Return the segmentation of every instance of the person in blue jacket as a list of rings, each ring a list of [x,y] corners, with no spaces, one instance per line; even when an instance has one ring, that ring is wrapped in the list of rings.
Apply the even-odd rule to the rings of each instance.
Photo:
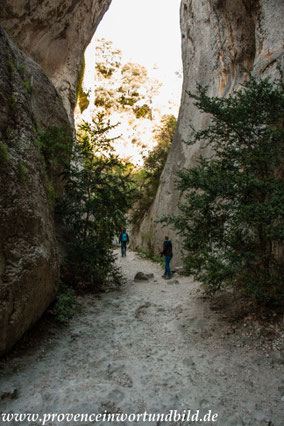
[[[122,257],[126,256],[127,245],[129,242],[129,238],[125,228],[120,236],[119,241],[121,244],[121,251]]]
[[[165,272],[163,276],[163,277],[167,279],[170,278],[171,274],[170,266],[170,262],[173,256],[172,247],[172,243],[168,236],[165,236],[165,240],[163,244],[163,249],[161,253],[161,257],[163,254],[165,258]]]

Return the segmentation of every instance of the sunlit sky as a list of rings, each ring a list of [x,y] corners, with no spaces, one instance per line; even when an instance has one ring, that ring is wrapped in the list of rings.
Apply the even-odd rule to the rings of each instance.
[[[124,62],[132,61],[144,65],[147,69],[149,76],[156,78],[164,84],[161,90],[161,102],[165,102],[167,98],[179,104],[182,81],[181,72],[182,68],[181,59],[181,40],[179,20],[179,14],[180,0],[112,0],[111,5],[100,23],[93,39],[86,51],[86,80],[90,72],[90,80],[95,58],[95,39],[104,38],[113,42],[115,48],[122,50]]]

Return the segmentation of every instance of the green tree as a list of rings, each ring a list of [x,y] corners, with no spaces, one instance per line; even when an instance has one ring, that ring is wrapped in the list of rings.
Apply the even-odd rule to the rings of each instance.
[[[96,68],[97,70],[103,78],[110,78],[113,74],[121,65],[121,59],[122,53],[120,50],[113,47],[113,43],[102,38],[102,39],[97,40],[96,51]]]
[[[171,144],[173,139],[176,126],[176,119],[174,115],[163,115],[160,126],[154,130],[154,140],[158,143],[156,145],[145,159],[144,163],[144,167],[148,178],[154,186],[157,186],[166,161]]]
[[[57,212],[62,216],[62,220],[69,235],[67,243],[67,257],[64,265],[63,272],[65,282],[84,285],[90,287],[99,286],[109,279],[115,280],[118,276],[118,271],[114,265],[114,257],[112,251],[112,243],[113,239],[125,224],[125,215],[131,205],[133,186],[129,176],[126,172],[126,166],[113,152],[111,143],[114,139],[107,136],[112,127],[105,119],[103,114],[99,114],[93,121],[92,125],[86,122],[80,126],[80,131],[78,137],[78,145],[74,149],[72,161],[68,172],[65,197],[58,206]]]
[[[112,111],[115,110],[122,112],[128,111],[131,115],[132,112],[136,118],[145,118],[152,119],[152,110],[151,108],[152,98],[158,94],[161,83],[158,81],[150,78],[145,67],[135,63],[129,62],[122,65],[122,52],[114,47],[112,42],[104,39],[97,40],[96,53],[95,79],[97,83],[95,90],[95,105],[107,114],[111,115]],[[81,89],[78,96],[79,102],[79,107],[82,103],[81,113],[87,104],[89,93],[83,93]]]
[[[242,89],[227,98],[208,97],[205,89],[199,86],[197,95],[189,93],[195,104],[202,112],[211,114],[212,121],[207,129],[195,132],[190,144],[201,142],[212,152],[212,156],[201,156],[196,167],[179,171],[177,187],[184,194],[179,205],[179,215],[165,218],[164,222],[173,224],[183,237],[184,260],[187,271],[205,284],[207,291],[212,292],[225,286],[232,285],[261,301],[276,301],[284,297],[284,265],[280,255],[284,237],[284,199],[283,154],[284,143],[283,120],[284,109],[283,86],[279,81],[272,83],[266,79],[258,82],[252,76],[249,81],[243,84]]]
[[[144,167],[136,174],[135,179],[138,185],[138,192],[137,196],[138,200],[135,206],[135,209],[131,217],[131,221],[135,224],[138,225],[147,211],[148,211],[155,198],[160,182],[160,177],[164,168],[173,138],[176,126],[176,118],[172,115],[164,115],[161,121],[161,125],[154,131],[154,139],[156,140],[157,144],[149,153],[144,162]]]

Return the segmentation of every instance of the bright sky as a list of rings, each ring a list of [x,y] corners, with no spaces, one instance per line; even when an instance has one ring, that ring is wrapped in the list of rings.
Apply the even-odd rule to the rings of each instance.
[[[95,50],[95,38],[104,38],[113,42],[115,48],[122,50],[124,62],[130,61],[138,63],[146,67],[150,76],[158,79],[163,83],[162,94],[162,98],[168,97],[168,100],[173,100],[179,105],[182,81],[181,72],[182,68],[181,59],[181,44],[179,12],[180,0],[112,0],[111,5],[101,21],[93,39],[86,51],[86,78],[89,66],[93,67],[94,54]],[[179,71],[179,76],[175,73]]]

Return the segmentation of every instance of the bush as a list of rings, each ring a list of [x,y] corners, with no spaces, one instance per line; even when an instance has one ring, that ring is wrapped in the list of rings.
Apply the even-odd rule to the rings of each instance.
[[[70,161],[73,142],[73,138],[64,127],[51,126],[45,131],[39,129],[36,141],[38,147],[42,155],[43,164],[47,175],[51,180],[58,180],[58,176],[63,172],[64,168],[68,166]]]
[[[152,110],[147,104],[143,104],[143,106],[134,108],[134,112],[136,116],[136,118],[147,118],[151,120],[152,120],[153,116],[152,114]]]
[[[138,248],[137,251],[137,253],[146,258],[152,261],[153,262],[160,264],[162,266],[164,266],[164,257],[158,256],[156,256],[151,252]]]
[[[132,182],[126,171],[126,165],[114,154],[111,145],[112,139],[107,137],[108,133],[113,127],[105,119],[103,114],[99,114],[92,125],[85,123],[80,127],[79,142],[74,148],[71,164],[66,173],[67,184],[65,196],[57,206],[57,212],[60,216],[70,237],[67,243],[67,257],[63,269],[63,280],[78,287],[94,289],[100,287],[107,281],[119,281],[120,275],[114,264],[115,260],[112,250],[112,243],[114,236],[118,234],[125,223],[125,215],[131,205],[133,190]]]
[[[66,324],[71,317],[73,316],[75,307],[75,303],[74,290],[64,284],[61,283],[60,289],[57,295],[51,311],[57,321],[61,324]]]
[[[19,179],[20,179],[22,183],[27,183],[28,177],[28,170],[26,166],[20,162],[19,164],[18,162],[18,173]]]
[[[96,66],[97,71],[101,73],[101,76],[102,74],[104,78],[110,78],[114,72],[116,68],[113,66],[106,66],[106,65],[101,63],[97,63]]]
[[[176,126],[176,118],[172,115],[165,115],[162,119],[161,126],[156,129],[155,136],[155,140],[157,141],[157,145],[153,148],[145,159],[144,164],[144,168],[134,175],[134,178],[138,186],[137,195],[138,200],[135,206],[135,208],[131,216],[131,222],[138,227],[144,216],[150,208],[155,198],[160,182],[160,177],[164,168],[173,138]]]
[[[273,84],[267,79],[258,82],[252,76],[237,93],[225,99],[207,97],[206,90],[199,86],[197,95],[189,93],[195,104],[202,112],[211,114],[212,120],[207,129],[195,132],[191,143],[202,142],[213,154],[209,156],[201,156],[196,167],[179,171],[177,187],[184,195],[179,207],[179,215],[163,219],[164,223],[172,223],[183,237],[184,260],[187,272],[205,284],[207,291],[212,292],[229,285],[235,286],[245,294],[253,297],[262,302],[276,302],[284,298],[284,265],[279,253],[284,241],[284,218],[283,214],[284,198],[283,160],[284,139],[283,124],[284,103],[283,98],[283,87],[279,81]]]

